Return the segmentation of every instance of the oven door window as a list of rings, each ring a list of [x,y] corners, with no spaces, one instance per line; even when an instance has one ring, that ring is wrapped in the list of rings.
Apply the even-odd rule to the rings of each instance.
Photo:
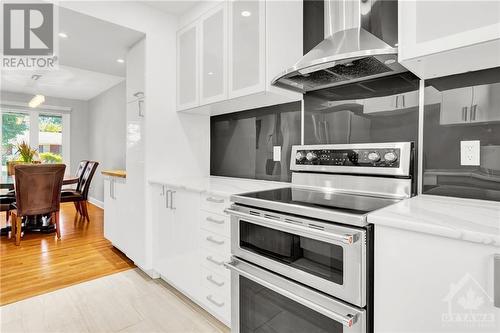
[[[239,303],[240,327],[240,333],[247,333],[254,332],[262,333],[266,332],[281,333],[303,333],[307,332],[322,333],[332,333],[343,332],[343,326],[342,324],[307,307],[271,290],[247,278],[240,276],[239,281],[240,302]]]
[[[341,285],[343,284],[343,247],[338,245],[320,241],[313,239],[258,225],[240,220],[240,248],[257,253],[258,254],[325,279]]]

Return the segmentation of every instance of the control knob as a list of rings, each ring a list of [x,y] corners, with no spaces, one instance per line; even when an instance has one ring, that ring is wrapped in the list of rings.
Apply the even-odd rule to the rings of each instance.
[[[386,161],[391,163],[396,161],[398,157],[397,156],[394,152],[387,152],[384,156],[384,158]]]
[[[305,153],[304,152],[300,152],[300,151],[296,153],[296,161],[300,161],[299,162],[305,159],[306,157]]]
[[[306,155],[306,159],[309,161],[313,161],[317,159],[317,155],[313,152],[308,152]]]
[[[380,154],[377,152],[373,151],[368,154],[368,159],[372,162],[378,162],[381,158]]]

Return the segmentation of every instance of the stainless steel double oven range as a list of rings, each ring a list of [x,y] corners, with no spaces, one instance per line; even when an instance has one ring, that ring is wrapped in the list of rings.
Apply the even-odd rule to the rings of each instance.
[[[367,223],[367,214],[411,196],[413,189],[413,144],[409,142],[391,143],[303,146],[293,146],[292,151],[292,182],[289,187],[232,196],[233,205],[225,211],[231,215],[231,239],[232,261],[225,265],[231,270],[232,294],[232,332],[245,332],[304,333],[369,332],[373,331],[373,226]]]

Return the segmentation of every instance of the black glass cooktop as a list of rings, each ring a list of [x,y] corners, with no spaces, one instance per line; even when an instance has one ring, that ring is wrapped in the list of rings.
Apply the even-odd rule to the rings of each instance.
[[[260,206],[258,201],[263,200],[273,203],[280,204],[288,204],[297,205],[305,207],[325,209],[333,209],[337,211],[341,211],[346,213],[362,215],[398,202],[400,200],[370,196],[349,194],[291,187],[241,194],[236,196],[251,200],[245,200],[244,204],[250,204],[254,198],[255,206]]]

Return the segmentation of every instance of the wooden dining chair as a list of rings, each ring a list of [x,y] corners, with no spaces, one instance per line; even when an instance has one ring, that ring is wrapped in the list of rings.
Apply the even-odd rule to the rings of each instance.
[[[80,161],[76,172],[74,180],[71,182],[66,182],[63,184],[68,185],[72,185],[69,187],[63,187],[62,192],[69,190],[75,190],[75,188],[78,192],[81,188],[83,175],[85,171],[89,161],[87,160],[84,160]],[[74,205],[77,212],[83,215],[80,209],[80,205],[75,200]],[[76,187],[73,185],[76,184]]]
[[[85,170],[82,175],[81,180],[77,189],[69,190],[63,190],[61,194],[61,202],[73,202],[77,208],[77,212],[84,216],[87,221],[90,221],[87,204],[88,198],[88,194],[90,187],[91,182],[99,163],[95,161],[88,161]]]
[[[32,165],[15,165],[15,194],[16,200],[12,207],[11,218],[12,232],[15,236],[15,241],[16,245],[20,245],[22,222],[23,217],[42,215],[52,215],[52,220],[56,225],[57,238],[60,239],[61,235],[60,230],[59,217],[61,190],[66,166],[62,164]]]

